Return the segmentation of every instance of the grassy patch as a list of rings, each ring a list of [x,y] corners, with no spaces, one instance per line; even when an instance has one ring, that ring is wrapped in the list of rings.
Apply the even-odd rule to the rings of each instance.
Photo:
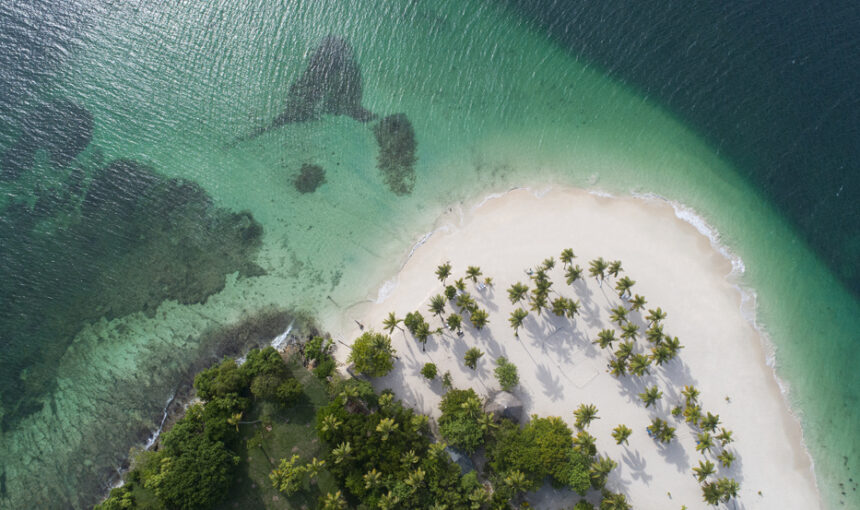
[[[335,481],[327,471],[323,470],[315,486],[304,485],[306,489],[290,497],[285,496],[273,488],[268,475],[281,459],[298,454],[304,463],[313,458],[324,458],[329,451],[318,440],[314,426],[317,409],[329,403],[324,384],[293,359],[288,364],[291,371],[304,387],[303,395],[295,405],[284,409],[267,402],[256,402],[240,423],[242,443],[237,452],[242,459],[238,469],[236,483],[230,491],[228,499],[216,508],[222,510],[238,508],[243,510],[262,509],[289,509],[316,508],[319,497],[330,491],[334,492],[337,488]],[[261,446],[248,449],[245,443],[259,433],[262,439]]]

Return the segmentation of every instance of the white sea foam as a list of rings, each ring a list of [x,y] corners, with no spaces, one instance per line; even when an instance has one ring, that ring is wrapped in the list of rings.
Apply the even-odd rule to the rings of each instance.
[[[389,280],[386,280],[378,290],[378,295],[374,302],[375,304],[379,304],[384,302],[391,294],[396,288],[398,284],[398,279],[396,277]]]
[[[174,391],[167,400],[163,409],[162,418],[159,425],[157,429],[153,434],[147,441],[144,447],[144,450],[149,450],[155,443],[159,437],[163,429],[165,423],[168,417],[168,410],[176,395],[176,391]]]
[[[282,333],[273,339],[270,343],[271,346],[280,351],[289,344],[289,336],[293,328],[295,321],[291,321],[286,330]]]

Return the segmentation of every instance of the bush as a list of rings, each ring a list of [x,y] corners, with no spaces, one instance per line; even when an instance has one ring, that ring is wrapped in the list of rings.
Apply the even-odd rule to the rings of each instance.
[[[95,506],[93,510],[129,510],[136,507],[136,502],[129,485],[115,488],[111,490],[108,498],[103,502]]]
[[[319,336],[316,336],[307,342],[304,347],[304,355],[307,360],[313,360],[319,363],[330,358],[330,351],[332,344],[331,339],[325,339]]]
[[[440,431],[443,436],[450,444],[467,452],[472,453],[483,444],[483,431],[478,420],[482,414],[480,400],[473,389],[461,390],[452,389],[446,393],[439,405],[442,414],[439,420]]]
[[[393,358],[395,351],[391,345],[391,338],[381,333],[376,333],[372,331],[368,331],[355,340],[349,357],[349,361],[355,364],[355,368],[359,373],[367,375],[371,377],[382,377],[393,369]]]
[[[289,461],[285,458],[281,460],[279,466],[270,473],[269,477],[275,489],[289,496],[295,494],[301,488],[305,473],[305,465],[296,465],[299,460],[299,455],[293,455]]]
[[[435,364],[431,363],[426,363],[421,370],[421,375],[427,379],[432,380],[436,378],[437,372],[437,368]]]
[[[335,360],[329,357],[319,362],[313,370],[314,375],[320,379],[324,379],[330,376],[334,372],[336,365]]]
[[[573,508],[573,510],[595,510],[595,507],[590,503],[584,500],[580,500]]]
[[[286,406],[294,403],[301,397],[303,391],[303,387],[297,379],[292,377],[282,382],[277,388],[276,393],[277,400]]]
[[[273,347],[269,346],[261,350],[259,349],[253,349],[248,353],[245,363],[241,366],[241,370],[250,378],[261,375],[267,375],[282,378],[288,378],[291,374],[279,352]]]
[[[199,397],[204,401],[208,401],[217,396],[223,396],[231,393],[236,394],[240,394],[246,390],[248,383],[247,373],[239,368],[234,359],[226,359],[219,364],[201,372],[194,378],[194,387]]]
[[[499,357],[497,361],[497,366],[494,371],[496,377],[501,386],[504,391],[509,391],[517,385],[519,381],[517,367],[511,363],[504,357]]]

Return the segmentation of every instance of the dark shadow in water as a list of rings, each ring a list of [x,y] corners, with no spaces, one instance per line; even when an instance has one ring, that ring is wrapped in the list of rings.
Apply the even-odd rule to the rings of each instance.
[[[264,274],[254,261],[262,242],[262,226],[247,212],[236,213],[214,206],[205,191],[193,182],[163,177],[151,168],[132,160],[117,160],[94,172],[83,200],[66,190],[42,196],[54,205],[33,208],[22,202],[12,202],[0,212],[0,274],[9,276],[0,279],[0,383],[3,411],[0,427],[5,432],[22,418],[42,408],[41,396],[53,389],[56,366],[73,338],[84,324],[103,318],[112,319],[140,311],[151,316],[165,299],[185,304],[201,303],[224,288],[227,275],[238,272],[240,278]]]
[[[250,135],[239,139],[240,142],[248,140],[288,124],[308,121],[318,119],[322,114],[339,115],[346,115],[360,122],[367,122],[374,119],[376,115],[361,105],[363,90],[361,71],[351,46],[343,39],[333,36],[326,36],[312,54],[304,72],[295,82],[290,85],[285,110],[273,120],[270,125],[256,130]]]
[[[37,151],[46,150],[54,167],[65,168],[88,146],[92,138],[93,128],[93,115],[81,106],[66,100],[61,100],[39,106],[28,117],[24,118],[20,127],[21,133],[14,145],[4,152],[0,161],[0,181],[10,181],[18,178],[32,166]]]
[[[386,117],[374,126],[373,130],[379,149],[377,157],[377,168],[381,171],[384,181],[391,191],[398,195],[410,194],[413,190],[416,178],[414,167],[416,160],[417,143],[414,130],[411,123],[404,113],[398,113]]]

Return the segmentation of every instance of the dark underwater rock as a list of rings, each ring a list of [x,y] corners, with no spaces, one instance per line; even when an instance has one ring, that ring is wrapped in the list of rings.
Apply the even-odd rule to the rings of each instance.
[[[296,190],[303,194],[308,193],[313,193],[320,186],[326,182],[325,171],[321,166],[312,164],[305,163],[303,164],[299,173],[294,179],[293,184]]]
[[[47,151],[54,167],[65,168],[88,146],[92,138],[94,123],[92,114],[81,106],[67,100],[60,100],[37,107],[30,116],[23,121],[19,138],[13,146],[5,152],[0,160],[0,180],[13,180],[18,178],[32,166],[36,151],[43,149]]]
[[[14,202],[0,212],[0,275],[0,349],[0,390],[3,412],[0,416],[0,428],[7,430],[21,418],[40,409],[42,397],[55,386],[55,370],[68,345],[84,324],[104,318],[108,320],[138,312],[152,316],[163,301],[171,299],[183,304],[202,303],[225,287],[227,275],[238,273],[240,278],[258,276],[265,273],[254,261],[262,244],[263,228],[248,211],[236,212],[215,206],[210,196],[197,184],[188,180],[167,178],[145,164],[121,158],[94,172],[80,206],[80,214],[70,216],[64,208],[55,218],[44,218],[53,208],[49,200],[39,209],[29,209],[26,204]],[[63,228],[32,228],[37,221],[55,222]]]
[[[399,195],[408,194],[412,192],[416,178],[414,168],[417,159],[416,155],[417,143],[413,127],[405,114],[400,113],[386,116],[374,126],[373,131],[378,145],[377,166],[382,173],[384,181],[392,192]]]
[[[273,121],[273,128],[295,122],[302,122],[315,119],[321,114],[345,115],[365,123],[376,116],[361,105],[363,90],[360,66],[356,61],[352,47],[343,39],[328,35],[314,51],[303,74],[290,86],[286,110]]]

